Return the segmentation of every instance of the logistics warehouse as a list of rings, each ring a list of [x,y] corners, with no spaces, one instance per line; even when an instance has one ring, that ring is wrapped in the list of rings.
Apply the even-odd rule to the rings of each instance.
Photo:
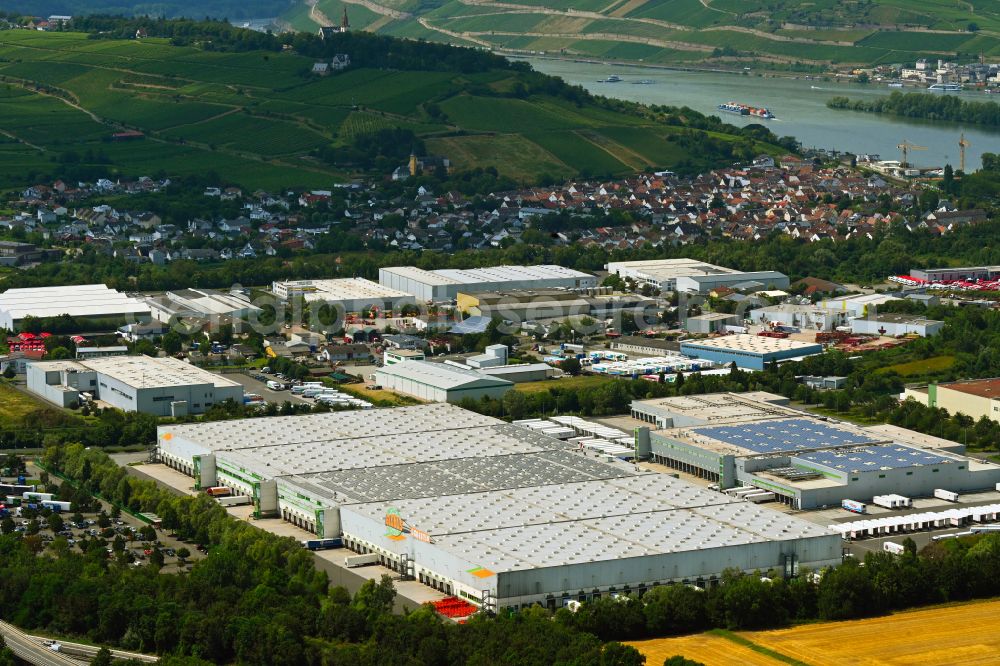
[[[651,433],[641,429],[638,449],[648,449],[653,461],[718,483],[721,489],[752,487],[775,493],[776,498],[800,510],[840,504],[843,499],[870,501],[874,496],[895,493],[911,497],[930,497],[938,487],[962,492],[992,489],[1000,480],[1000,465],[963,456],[961,444],[902,429],[880,427],[864,428],[821,420],[788,408],[784,397],[758,393],[754,397],[738,394],[713,394],[665,398],[632,402],[632,417],[649,424]]]
[[[340,538],[353,551],[378,554],[381,564],[441,590],[493,609],[541,603],[553,608],[571,599],[585,599],[617,592],[639,591],[670,582],[710,585],[727,569],[793,571],[835,564],[841,560],[840,537],[810,523],[577,447],[572,444],[443,403],[366,412],[348,412],[160,427],[158,460],[195,477],[197,487],[224,486],[252,498],[258,515],[278,515],[324,538]]]

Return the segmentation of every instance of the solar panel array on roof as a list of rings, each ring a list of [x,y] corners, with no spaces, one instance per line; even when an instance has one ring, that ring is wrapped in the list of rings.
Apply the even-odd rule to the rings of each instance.
[[[932,453],[900,445],[879,445],[845,449],[813,452],[797,456],[798,458],[847,472],[858,472],[905,468],[917,466],[947,464],[956,463],[955,459],[948,458]]]
[[[873,443],[877,441],[859,432],[803,418],[801,419],[784,419],[725,426],[699,427],[693,429],[697,434],[758,453],[775,453],[850,445]]]

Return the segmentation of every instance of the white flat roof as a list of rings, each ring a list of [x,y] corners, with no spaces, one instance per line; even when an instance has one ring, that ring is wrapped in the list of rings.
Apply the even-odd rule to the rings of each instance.
[[[661,259],[617,262],[609,262],[607,266],[608,272],[616,272],[623,269],[636,273],[641,273],[660,281],[682,277],[735,274],[741,271],[714,265],[698,260],[686,258],[676,258],[674,259]]]
[[[95,316],[125,314],[149,314],[149,306],[139,299],[130,297],[103,284],[13,289],[0,294],[0,310],[13,320],[23,319],[28,316],[49,317],[65,314],[73,316]]]
[[[380,269],[380,271],[385,271],[406,279],[417,281],[428,285],[437,286],[459,285],[462,284],[458,281],[440,274],[413,266],[399,266],[395,267],[385,267]]]
[[[241,385],[224,377],[207,371],[180,360],[168,357],[164,358],[156,358],[145,356],[117,356],[88,359],[78,361],[81,365],[121,382],[136,389],[144,389],[197,384],[211,384],[217,387],[236,387]]]
[[[407,361],[386,366],[379,369],[376,374],[397,377],[414,381],[441,389],[453,389],[473,385],[485,387],[513,386],[512,382],[499,378],[484,375],[473,369],[461,368],[447,364],[427,361]]]
[[[556,265],[538,265],[528,266],[512,265],[483,268],[461,269],[444,269],[428,271],[413,266],[387,267],[381,270],[409,279],[436,286],[488,284],[523,281],[558,279],[594,279],[594,275]]]
[[[754,396],[729,393],[708,394],[670,397],[632,402],[632,408],[642,412],[653,412],[663,416],[675,415],[709,423],[754,421],[771,418],[781,418],[800,415],[800,413],[779,404],[761,400]]]
[[[780,338],[743,334],[737,334],[699,340],[683,340],[680,344],[705,349],[743,351],[758,354],[772,353],[781,351],[822,349],[821,345],[784,338]]]
[[[320,300],[335,301],[340,300],[398,298],[412,297],[411,294],[384,286],[378,283],[362,278],[345,278],[339,279],[301,280],[293,281],[275,282],[274,287],[281,285],[288,291],[306,291],[304,297],[306,301]]]

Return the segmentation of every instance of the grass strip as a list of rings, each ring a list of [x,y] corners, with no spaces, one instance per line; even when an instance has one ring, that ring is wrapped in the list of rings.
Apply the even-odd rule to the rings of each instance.
[[[759,645],[744,637],[727,630],[721,629],[714,629],[706,632],[726,639],[759,653],[781,662],[795,666],[811,666],[808,664],[773,650]]]

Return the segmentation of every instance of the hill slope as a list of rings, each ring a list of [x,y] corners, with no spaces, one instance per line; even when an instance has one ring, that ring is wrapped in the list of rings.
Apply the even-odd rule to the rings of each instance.
[[[706,61],[718,63],[749,60],[809,64],[875,64],[913,61],[920,57],[941,58],[1000,55],[1000,5],[994,0],[951,1],[947,0],[624,0],[326,0],[303,0],[315,6],[309,15],[300,11],[291,22],[299,29],[309,29],[331,17],[338,18],[346,2],[353,28],[441,41],[503,48],[515,51],[542,51],[609,59],[667,63]]]
[[[0,182],[4,187],[52,175],[86,178],[114,173],[181,176],[216,171],[221,178],[250,187],[329,186],[333,179],[360,172],[383,176],[405,161],[413,146],[450,158],[458,169],[494,166],[503,174],[526,181],[586,174],[617,174],[653,167],[698,170],[769,148],[751,141],[749,135],[693,113],[684,116],[598,100],[559,81],[478,52],[352,35],[330,48],[342,48],[363,65],[325,78],[309,73],[316,59],[274,49],[227,52],[171,44],[163,39],[126,40],[92,39],[85,34],[11,30],[0,33]],[[321,41],[301,35],[295,37],[298,52],[315,52]],[[123,141],[112,136],[126,128],[141,131],[145,138]],[[689,120],[714,133],[693,137],[682,125]],[[412,67],[441,68],[404,71],[391,66],[405,57]]]

